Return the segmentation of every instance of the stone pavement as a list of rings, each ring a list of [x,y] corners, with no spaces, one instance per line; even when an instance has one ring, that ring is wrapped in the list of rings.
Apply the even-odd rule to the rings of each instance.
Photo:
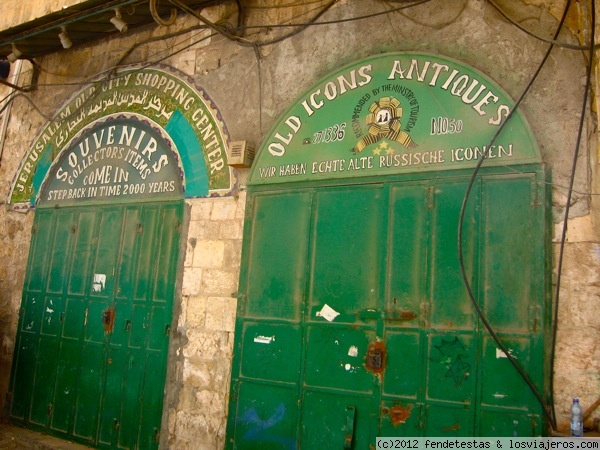
[[[27,429],[4,423],[0,423],[0,450],[10,449],[11,450],[89,450],[89,447],[63,440]]]

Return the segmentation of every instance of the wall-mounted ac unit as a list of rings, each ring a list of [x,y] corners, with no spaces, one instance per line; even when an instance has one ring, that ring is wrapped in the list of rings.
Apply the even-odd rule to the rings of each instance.
[[[230,149],[228,165],[233,167],[242,168],[250,168],[255,156],[255,150],[246,140],[237,141],[231,142]]]

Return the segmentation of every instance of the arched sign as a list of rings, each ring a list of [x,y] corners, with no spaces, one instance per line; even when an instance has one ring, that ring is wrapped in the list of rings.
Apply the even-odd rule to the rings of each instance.
[[[156,141],[172,147],[170,156],[168,151],[161,153],[167,157],[174,157],[181,169],[181,184],[185,190],[184,194],[186,198],[226,195],[234,189],[235,177],[227,162],[228,132],[217,109],[206,93],[195,85],[191,79],[171,68],[131,66],[116,72],[115,76],[95,82],[74,95],[56,114],[56,119],[48,123],[33,143],[14,178],[9,195],[8,202],[14,210],[27,210],[35,206],[42,185],[52,166],[59,177],[68,167],[59,168],[52,162],[69,147],[73,151],[72,156],[65,156],[66,165],[73,162],[81,150],[78,146],[94,145],[94,138],[99,138],[99,134],[92,130],[101,121],[120,116],[123,120],[115,123],[123,139],[130,145],[136,145],[135,137],[126,135],[133,130],[154,130],[164,137]],[[148,155],[143,156],[148,164],[155,164]],[[111,132],[111,127],[107,125],[105,139]],[[150,128],[145,128],[144,122],[152,124]],[[77,164],[69,169],[78,171]],[[81,189],[77,195],[83,195]]]
[[[177,153],[171,140],[158,127],[154,127],[145,120],[139,120],[131,115],[121,115],[116,117],[109,117],[82,131],[55,160],[38,195],[39,205],[62,206],[98,202],[105,203],[117,198],[121,201],[158,200],[183,198],[182,169],[177,158]]]
[[[474,167],[481,156],[485,155],[490,165],[514,165],[541,161],[537,145],[527,124],[519,111],[511,117],[496,140],[492,140],[500,125],[509,115],[513,102],[497,84],[479,71],[451,59],[426,54],[392,53],[375,56],[347,66],[324,78],[310,89],[285,113],[266,138],[254,163],[249,183],[254,185],[287,182],[456,169]]]

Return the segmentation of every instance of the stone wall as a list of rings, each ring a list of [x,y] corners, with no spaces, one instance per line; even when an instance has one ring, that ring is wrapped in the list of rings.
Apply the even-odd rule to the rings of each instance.
[[[369,55],[390,51],[416,51],[441,54],[474,66],[498,82],[514,99],[520,96],[542,58],[548,44],[524,34],[504,19],[485,0],[436,0],[408,9],[355,21],[344,19],[386,11],[403,3],[368,0],[340,0],[320,19],[328,24],[312,26],[288,39],[258,48],[231,41],[206,29],[179,34],[199,21],[183,14],[171,28],[154,26],[48,56],[37,61],[43,68],[37,90],[14,100],[0,167],[0,190],[5,196],[20,162],[40,129],[52,113],[78,88],[73,86],[115,65],[159,60],[186,73],[208,92],[222,114],[233,140],[247,139],[258,148],[265,134],[281,113],[318,79],[340,66]],[[222,449],[225,433],[245,201],[242,172],[238,196],[187,200],[179,291],[174,310],[178,322],[170,350],[163,433],[161,437],[161,448],[194,449]],[[597,168],[595,117],[587,116],[577,170],[562,277],[555,373],[555,402],[560,429],[566,430],[570,397],[580,396],[584,410],[600,396],[599,303],[600,239],[598,198],[588,193],[600,191]],[[565,202],[583,97],[585,62],[581,52],[557,47],[522,106],[539,143],[545,162],[552,168],[554,188],[554,251],[558,254]],[[2,209],[0,213],[0,404],[4,407],[34,211],[25,215]],[[523,25],[544,37],[552,34],[565,1],[498,1]],[[247,25],[309,22],[323,2],[301,8],[247,9]],[[210,20],[237,23],[234,1],[201,12]],[[246,39],[267,42],[294,29],[248,29]],[[576,44],[582,29],[573,25],[573,32],[563,31],[560,40]]]
[[[189,226],[187,238],[179,319],[176,333],[169,357],[171,361],[167,389],[167,406],[165,410],[169,433],[167,448],[191,448],[198,449],[221,448],[224,441],[227,406],[237,301],[237,291],[241,253],[245,195],[244,191],[239,197],[230,197],[189,201]]]

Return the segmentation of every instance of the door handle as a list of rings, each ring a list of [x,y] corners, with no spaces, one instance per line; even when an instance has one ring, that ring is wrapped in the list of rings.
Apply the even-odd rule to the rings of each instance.
[[[355,406],[348,406],[346,409],[346,431],[344,439],[344,449],[352,449],[353,443],[355,422],[356,410]]]

